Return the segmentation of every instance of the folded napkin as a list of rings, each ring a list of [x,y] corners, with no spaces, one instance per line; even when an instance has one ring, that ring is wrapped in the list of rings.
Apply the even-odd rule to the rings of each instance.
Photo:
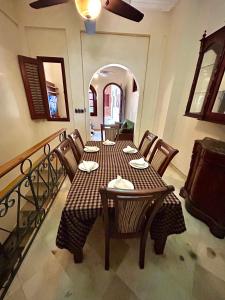
[[[143,166],[147,163],[146,162],[143,157],[142,158],[135,160],[131,160],[131,163],[137,166]]]
[[[104,144],[107,145],[112,145],[116,143],[107,139],[108,140],[104,141]]]
[[[114,188],[123,189],[130,189],[130,185],[128,185],[127,181],[122,178],[121,176],[117,175],[117,178],[114,183]]]
[[[127,153],[131,153],[136,152],[136,149],[131,147],[128,145],[125,149],[125,150]]]
[[[100,149],[96,146],[85,146],[84,150],[89,151],[97,151]]]
[[[95,164],[95,162],[89,161],[84,161],[83,159],[83,165],[85,169],[87,172],[91,172]]]

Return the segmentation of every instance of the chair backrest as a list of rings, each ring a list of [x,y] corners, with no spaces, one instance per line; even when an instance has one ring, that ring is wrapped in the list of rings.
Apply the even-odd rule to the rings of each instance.
[[[109,125],[101,124],[101,135],[102,141],[109,139],[107,140],[115,141],[117,139],[119,131],[119,125],[117,124]],[[105,140],[104,138],[104,132],[105,133]]]
[[[166,196],[174,190],[174,186],[167,186],[149,190],[134,190],[130,191],[113,189],[105,188],[101,188],[100,191],[102,201],[103,209],[103,213],[105,226],[105,230],[111,235],[117,236],[121,236],[127,237],[140,234],[144,230],[148,230],[150,227],[155,215],[161,207]],[[114,219],[113,225],[114,223],[113,229],[109,227],[112,223],[110,221],[111,216],[109,212],[110,212],[109,204],[109,200],[114,201],[115,212]]]
[[[61,163],[65,168],[67,174],[71,182],[73,180],[75,172],[77,168],[78,162],[78,158],[75,152],[74,151],[71,140],[67,139],[64,140],[64,141],[60,143],[60,144],[55,150],[55,151],[58,156]]]
[[[144,157],[146,158],[149,153],[151,147],[155,141],[155,140],[159,137],[155,135],[148,130],[144,133],[144,134],[139,146],[139,150]]]
[[[68,137],[72,142],[76,152],[77,152],[77,156],[79,160],[80,160],[84,150],[83,151],[84,147],[84,144],[80,134],[78,130],[76,128],[72,133],[68,135]]]
[[[159,139],[156,143],[154,148],[150,156],[149,161],[151,165],[158,173],[161,177],[163,175],[167,167],[173,158],[179,151],[176,149],[175,149],[166,143],[161,139]]]

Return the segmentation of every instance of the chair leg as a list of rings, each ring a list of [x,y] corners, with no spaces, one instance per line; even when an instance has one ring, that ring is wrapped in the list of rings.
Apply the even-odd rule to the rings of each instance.
[[[139,258],[139,265],[140,269],[144,269],[145,258],[145,254],[146,242],[147,238],[145,237],[141,237],[140,242]]]
[[[110,248],[110,241],[109,237],[105,237],[105,270],[109,270],[109,264]]]

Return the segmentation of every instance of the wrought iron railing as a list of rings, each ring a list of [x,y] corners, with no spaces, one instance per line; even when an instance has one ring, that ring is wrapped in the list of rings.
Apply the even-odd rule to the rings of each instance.
[[[60,188],[65,178],[66,174],[64,169],[57,157],[54,151],[56,145],[66,137],[66,131],[62,129],[33,147],[16,158],[0,167],[0,172],[1,182],[11,172],[14,176],[17,170],[18,176],[0,192],[0,289],[0,299],[3,299],[31,244],[34,239]]]

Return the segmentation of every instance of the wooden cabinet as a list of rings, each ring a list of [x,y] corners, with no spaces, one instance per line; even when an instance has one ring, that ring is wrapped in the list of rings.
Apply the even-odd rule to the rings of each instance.
[[[196,140],[194,145],[191,163],[189,173],[185,185],[181,190],[180,195],[185,198],[185,202],[186,208],[190,214],[205,222],[209,227],[211,232],[216,236],[220,238],[225,238],[225,142],[224,142],[209,138],[205,138],[202,140]]]
[[[225,124],[225,74],[224,76],[225,68],[225,26],[208,36],[206,36],[206,31],[201,40],[200,52],[192,85],[185,113],[185,116],[193,117],[198,119],[212,122]]]

